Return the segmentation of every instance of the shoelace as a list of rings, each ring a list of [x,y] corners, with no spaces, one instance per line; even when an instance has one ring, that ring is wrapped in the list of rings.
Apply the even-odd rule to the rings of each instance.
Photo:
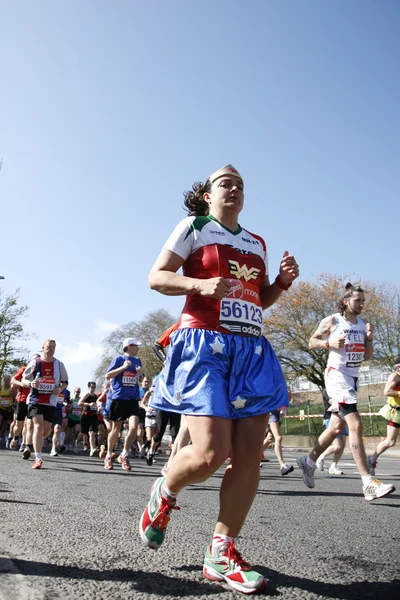
[[[227,556],[229,561],[233,561],[238,566],[244,570],[248,571],[252,570],[249,564],[243,559],[239,551],[235,548],[234,544],[234,540],[232,540],[229,545],[226,551]]]
[[[155,527],[161,531],[165,529],[168,524],[170,520],[170,514],[171,510],[180,510],[179,506],[169,504],[165,498],[161,497],[160,503],[160,507],[157,515],[155,519],[152,524],[153,527]]]

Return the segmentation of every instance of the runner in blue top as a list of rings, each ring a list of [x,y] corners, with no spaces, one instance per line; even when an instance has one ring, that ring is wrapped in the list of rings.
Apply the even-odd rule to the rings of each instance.
[[[115,358],[111,363],[106,374],[106,378],[111,381],[112,399],[109,411],[109,420],[112,425],[111,431],[108,436],[108,449],[104,464],[105,469],[113,470],[112,457],[112,450],[118,441],[123,421],[129,419],[129,430],[124,442],[124,448],[118,460],[124,470],[130,471],[131,467],[128,460],[128,453],[136,437],[139,418],[139,404],[140,394],[139,385],[142,368],[141,361],[136,357],[141,343],[132,338],[125,338],[122,345],[124,354]]]

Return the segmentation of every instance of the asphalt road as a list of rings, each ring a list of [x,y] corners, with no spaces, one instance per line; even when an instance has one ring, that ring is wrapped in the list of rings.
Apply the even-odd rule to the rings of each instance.
[[[118,465],[113,472],[104,471],[101,460],[83,455],[44,456],[44,468],[40,471],[31,470],[32,461],[23,461],[19,453],[0,449],[0,600],[70,600],[74,599],[113,600],[197,597],[239,598],[243,596],[218,583],[210,582],[202,578],[202,564],[204,551],[211,538],[217,514],[218,496],[223,468],[204,484],[190,487],[179,495],[180,511],[173,514],[165,544],[157,552],[143,548],[138,532],[138,520],[147,500],[152,481],[157,477],[164,458],[150,468],[140,459],[132,460],[132,473],[125,473]],[[343,600],[392,599],[400,597],[400,458],[381,458],[378,475],[384,480],[397,484],[396,493],[369,504],[363,500],[360,479],[349,457],[341,461],[346,473],[340,477],[318,472],[316,487],[312,491],[304,486],[298,469],[286,477],[280,475],[274,454],[269,454],[270,461],[262,467],[259,491],[237,546],[247,560],[270,580],[266,595],[284,599],[339,599]],[[294,462],[299,452],[287,453],[288,462]]]

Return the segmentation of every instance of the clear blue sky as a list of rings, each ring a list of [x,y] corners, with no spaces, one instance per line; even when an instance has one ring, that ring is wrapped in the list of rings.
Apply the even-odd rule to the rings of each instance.
[[[144,1],[1,1],[0,31],[1,84],[0,105],[0,155],[4,162],[0,173],[1,231],[0,284],[8,294],[21,287],[21,300],[31,308],[25,327],[39,338],[28,345],[35,351],[45,337],[54,337],[59,343],[58,357],[66,359],[72,385],[84,385],[98,361],[99,344],[111,324],[121,324],[163,307],[178,315],[184,299],[164,297],[147,289],[147,275],[164,241],[184,214],[182,191],[230,161],[245,178],[245,205],[240,224],[265,238],[269,250],[271,278],[275,276],[283,252],[287,249],[296,255],[303,279],[313,279],[322,272],[351,273],[368,280],[398,283],[397,236],[399,217],[400,128],[399,123],[400,4],[396,1],[340,0],[335,2],[262,0]]]

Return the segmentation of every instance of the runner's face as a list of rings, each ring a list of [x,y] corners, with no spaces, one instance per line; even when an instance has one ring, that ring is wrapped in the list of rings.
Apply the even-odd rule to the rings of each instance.
[[[3,379],[4,383],[5,386],[8,387],[11,385],[11,376],[7,375],[5,375]]]
[[[56,343],[54,342],[46,342],[43,346],[42,348],[44,353],[48,355],[53,356],[55,352],[56,347]]]
[[[81,390],[80,388],[76,388],[74,392],[76,397],[79,397],[80,396]]]
[[[206,198],[210,205],[210,213],[213,214],[213,207],[218,212],[222,210],[233,211],[239,214],[243,207],[244,199],[244,186],[242,180],[233,176],[225,176],[216,180],[212,185],[208,200],[207,198]]]
[[[137,345],[131,344],[130,344],[127,349],[127,352],[128,356],[133,357],[137,355],[139,350],[139,348]]]
[[[352,314],[359,315],[363,310],[365,302],[365,298],[364,293],[360,292],[355,292],[351,297],[346,300],[347,311]]]

